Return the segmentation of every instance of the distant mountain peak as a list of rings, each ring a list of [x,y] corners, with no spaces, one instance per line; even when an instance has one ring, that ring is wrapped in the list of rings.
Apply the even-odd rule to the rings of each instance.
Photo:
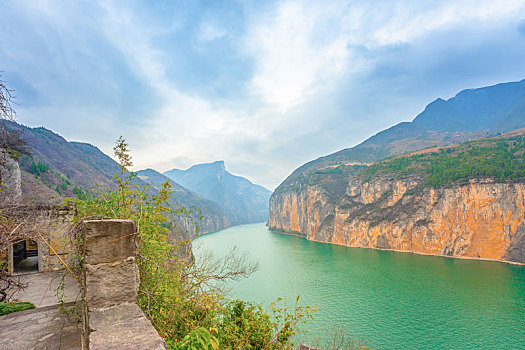
[[[181,185],[215,202],[233,214],[236,218],[236,223],[248,223],[261,222],[267,220],[268,212],[268,203],[271,191],[253,183],[244,177],[234,175],[227,171],[223,160],[218,160],[213,162],[194,165],[188,169],[183,171],[176,169],[164,172],[165,175]]]
[[[209,163],[213,166],[223,171],[226,171],[225,164],[226,163],[222,160],[217,160],[219,161],[216,161],[212,163]]]

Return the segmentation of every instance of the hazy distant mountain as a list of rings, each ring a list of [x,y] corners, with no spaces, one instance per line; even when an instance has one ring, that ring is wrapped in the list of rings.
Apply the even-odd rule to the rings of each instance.
[[[216,203],[207,199],[200,195],[187,189],[160,173],[152,169],[141,170],[136,172],[138,178],[158,189],[168,180],[171,185],[172,194],[169,201],[174,208],[187,207],[195,207],[202,211],[203,219],[198,223],[199,227],[199,232],[214,232],[229,227],[234,219],[222,208]]]
[[[179,184],[219,204],[233,215],[237,224],[260,222],[268,220],[268,209],[269,199],[271,195],[270,191],[261,186],[254,184],[245,178],[233,175],[226,170],[223,160],[211,163],[195,165],[186,170],[173,169],[164,173],[167,176]]]
[[[111,178],[120,171],[117,163],[111,158],[92,145],[78,142],[69,142],[59,135],[43,127],[31,128],[15,123],[8,122],[8,128],[18,130],[28,143],[32,158],[22,157],[19,161],[22,172],[22,192],[26,202],[56,203],[65,197],[75,197],[75,190],[82,189],[89,190],[97,186],[115,189],[117,184]],[[173,193],[169,200],[170,205],[174,208],[185,206],[193,206],[198,208],[202,211],[203,219],[200,223],[199,232],[214,232],[232,225],[232,218],[217,204],[204,198],[197,194],[185,189],[178,184],[172,183]],[[155,193],[159,184],[168,180],[165,176],[153,170],[140,171],[140,176],[133,180],[134,184],[141,186],[153,182],[153,186],[150,190]],[[192,235],[193,227],[190,221],[182,217],[175,217],[184,230],[188,230]],[[32,165],[40,162],[42,171],[32,169]]]
[[[426,106],[425,110],[418,115],[412,122],[403,122],[378,133],[355,147],[345,149],[309,162],[295,170],[275,191],[304,182],[302,177],[317,170],[340,164],[358,163],[369,164],[396,155],[429,147],[454,145],[466,141],[490,136],[520,128],[525,128],[525,80],[517,82],[503,83],[487,87],[463,90],[454,97],[447,100],[437,99]]]
[[[463,90],[454,97],[446,101],[439,98],[431,103],[413,120],[412,124],[425,130],[444,131],[488,131],[501,133],[520,128],[525,127],[525,80],[517,82],[504,83],[482,88]]]

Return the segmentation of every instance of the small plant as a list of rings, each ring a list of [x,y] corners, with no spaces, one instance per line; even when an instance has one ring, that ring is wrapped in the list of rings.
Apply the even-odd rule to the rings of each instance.
[[[216,336],[212,335],[205,327],[200,327],[195,329],[189,334],[183,338],[179,345],[173,345],[172,348],[176,350],[219,350],[219,342]]]
[[[0,302],[0,316],[5,315],[16,312],[35,308],[35,305],[29,302]]]

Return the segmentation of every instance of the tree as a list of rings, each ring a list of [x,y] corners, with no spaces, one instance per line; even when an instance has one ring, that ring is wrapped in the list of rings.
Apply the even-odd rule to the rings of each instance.
[[[0,302],[5,301],[9,301],[18,290],[25,288],[25,285],[20,276],[12,276],[7,272],[8,268],[6,260],[8,249],[11,245],[22,239],[32,239],[36,234],[33,225],[35,221],[31,213],[22,211],[15,205],[0,202]],[[14,98],[12,90],[8,89],[0,74],[0,169],[5,166],[9,157],[17,158],[20,154],[29,155],[27,144],[21,137],[20,129],[8,127],[8,123],[14,122],[16,114],[12,107]],[[0,191],[4,190],[4,182],[1,176],[2,172],[0,172]]]
[[[13,108],[14,100],[13,90],[10,90],[7,86],[1,75],[0,76],[0,149],[17,155],[24,154],[29,155],[29,152],[27,144],[21,136],[21,130],[14,128],[8,128],[8,122],[15,122],[16,113]],[[0,166],[5,164],[5,155],[0,161]]]

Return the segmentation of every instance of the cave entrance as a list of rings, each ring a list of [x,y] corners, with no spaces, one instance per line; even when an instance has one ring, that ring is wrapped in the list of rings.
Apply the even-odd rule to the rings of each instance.
[[[13,267],[14,273],[19,274],[38,272],[38,245],[36,241],[30,240],[23,240],[13,244],[12,248],[13,256]]]

